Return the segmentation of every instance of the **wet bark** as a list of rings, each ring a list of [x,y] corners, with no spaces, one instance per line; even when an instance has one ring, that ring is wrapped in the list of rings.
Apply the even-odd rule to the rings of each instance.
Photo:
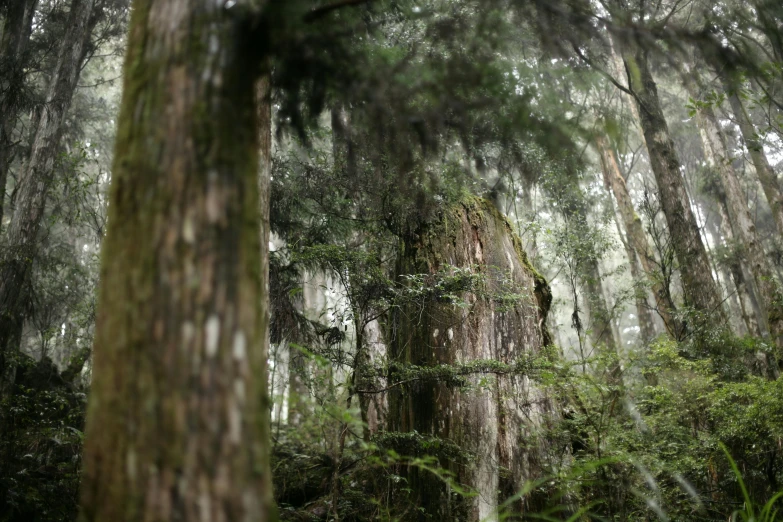
[[[27,52],[37,0],[16,0],[8,4],[2,20],[2,37],[0,37],[0,228],[3,221],[5,193],[10,165],[13,158],[13,132],[24,101],[20,98],[25,82],[25,66],[27,59]]]
[[[29,283],[32,265],[36,256],[37,238],[44,214],[46,199],[53,179],[53,171],[64,119],[69,108],[79,78],[84,52],[90,33],[90,18],[93,8],[93,0],[72,0],[68,23],[68,27],[58,54],[57,62],[35,132],[29,157],[20,178],[15,207],[6,235],[6,252],[0,261],[0,394],[13,382],[15,354],[18,350],[27,305],[26,288]]]
[[[594,139],[600,154],[605,185],[609,187],[617,203],[627,239],[630,247],[636,252],[645,274],[651,285],[651,289],[656,303],[656,309],[670,335],[676,339],[684,333],[682,326],[675,319],[674,314],[676,310],[675,306],[661,281],[661,276],[656,269],[654,255],[650,246],[640,217],[637,215],[623,176],[620,170],[614,150],[607,139],[601,135]]]
[[[418,231],[416,236],[407,239],[398,267],[399,274],[432,274],[452,266],[482,273],[497,292],[500,277],[505,277],[523,297],[507,309],[501,309],[495,301],[469,292],[464,295],[467,306],[458,306],[435,299],[395,312],[395,337],[389,347],[391,359],[400,363],[431,367],[442,365],[467,364],[489,359],[509,364],[540,355],[543,347],[550,343],[545,323],[551,299],[548,285],[532,268],[509,224],[487,200],[470,199],[443,211],[439,219]],[[490,372],[466,375],[470,390],[439,381],[426,380],[393,387],[389,392],[389,422],[391,430],[441,438],[473,456],[472,462],[438,454],[440,465],[454,471],[457,481],[477,491],[475,497],[460,499],[428,472],[411,468],[407,473],[412,492],[430,517],[446,520],[496,520],[499,503],[518,492],[526,480],[542,472],[545,450],[532,444],[535,432],[554,410],[553,402],[525,372],[498,374]],[[513,508],[518,512],[525,509],[519,501]]]
[[[267,132],[256,111],[259,43],[218,3],[207,0],[139,0],[134,3],[124,73],[124,90],[115,149],[107,235],[103,245],[99,304],[94,349],[94,376],[88,410],[81,499],[81,521],[263,521],[275,519],[268,456],[268,413],[265,363],[266,311],[261,238],[266,236],[259,210],[259,126]]]
[[[638,110],[652,168],[660,194],[662,207],[667,223],[678,262],[686,305],[694,308],[702,316],[698,319],[713,325],[720,325],[724,316],[717,284],[713,278],[707,253],[701,237],[698,224],[692,211],[680,169],[681,165],[662,110],[657,88],[649,66],[647,52],[632,42],[623,42],[620,48],[630,87]]]

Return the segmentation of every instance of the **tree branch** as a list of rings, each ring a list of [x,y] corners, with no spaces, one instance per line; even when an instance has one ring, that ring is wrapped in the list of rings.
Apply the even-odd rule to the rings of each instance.
[[[323,6],[312,10],[303,18],[306,23],[311,23],[325,16],[331,12],[345,7],[359,5],[368,3],[372,0],[341,0],[334,3]]]
[[[576,45],[572,45],[573,48],[578,57],[588,65],[606,78],[618,89],[632,97],[636,100],[639,101],[635,92],[619,83],[611,74],[596,64],[586,56],[582,52]]]

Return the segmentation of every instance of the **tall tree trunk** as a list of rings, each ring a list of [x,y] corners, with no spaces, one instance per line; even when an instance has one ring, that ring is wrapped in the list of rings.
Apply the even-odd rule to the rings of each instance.
[[[755,295],[751,296],[752,289],[748,287],[744,273],[738,261],[731,251],[736,243],[730,225],[723,195],[718,195],[718,202],[719,212],[717,218],[706,218],[705,228],[714,239],[717,246],[721,246],[731,253],[727,262],[721,262],[713,255],[715,270],[725,282],[725,288],[732,316],[739,317],[750,335],[761,336],[755,304]],[[739,322],[734,317],[730,318],[732,325],[732,330],[738,333],[742,332]]]
[[[638,110],[652,168],[661,197],[661,202],[678,262],[686,304],[702,314],[702,319],[713,324],[720,324],[723,314],[719,292],[711,271],[708,258],[697,223],[692,211],[680,169],[681,165],[662,110],[656,86],[648,62],[647,51],[632,43],[623,42],[621,53],[630,85]]]
[[[628,239],[628,232],[624,231],[621,224],[622,218],[619,211],[615,208],[614,216],[614,220],[620,240],[625,250],[628,261],[630,274],[634,290],[634,296],[635,306],[637,313],[637,322],[640,332],[640,337],[642,344],[647,345],[656,335],[654,321],[647,300],[646,286],[644,283],[644,274],[636,252]]]
[[[669,333],[676,339],[683,335],[682,325],[677,322],[674,316],[676,309],[661,281],[661,277],[655,267],[655,258],[650,246],[640,218],[636,213],[623,176],[618,165],[615,152],[608,140],[603,136],[596,136],[595,141],[600,154],[605,183],[611,190],[618,205],[629,244],[637,254],[647,277],[650,282],[658,313],[662,319]]]
[[[31,33],[33,17],[38,0],[16,0],[7,5],[5,16],[2,21],[3,25],[2,36],[0,40],[0,228],[3,222],[5,193],[10,165],[12,160],[13,135],[22,103],[20,96],[24,86],[26,55]]]
[[[96,325],[93,379],[87,421],[81,503],[82,521],[262,521],[275,519],[268,456],[268,419],[265,360],[266,324],[263,254],[259,193],[258,124],[266,132],[253,105],[257,102],[258,36],[232,18],[222,4],[209,0],[136,0],[132,16],[124,72],[124,90],[115,149],[107,235],[103,245],[99,310]]]
[[[738,94],[738,87],[731,84],[728,80],[724,80],[724,87],[738,126],[765,196],[772,213],[778,235],[783,235],[783,190],[773,170],[763,149],[763,143],[756,131],[743,103]]]
[[[725,137],[712,107],[707,104],[699,104],[696,111],[697,123],[700,127],[704,151],[708,164],[718,172],[724,192],[731,228],[741,245],[750,266],[751,284],[759,306],[759,320],[762,332],[768,332],[778,347],[783,347],[783,309],[781,305],[781,292],[770,263],[757,234],[755,223],[752,217],[737,174],[732,163]],[[698,79],[691,73],[685,72],[682,77],[692,99],[699,99]]]
[[[592,344],[597,353],[603,353],[614,358],[613,364],[608,368],[610,383],[622,385],[622,372],[620,362],[620,354],[618,350],[620,343],[619,333],[614,332],[612,314],[607,306],[597,258],[589,254],[582,264],[581,284],[586,295],[585,300],[588,306],[590,320],[589,333]]]
[[[590,316],[590,324],[589,333],[594,346],[602,345],[613,354],[617,352],[618,341],[615,337],[612,328],[612,315],[607,305],[597,259],[593,256],[588,256],[582,261],[581,272],[581,283],[584,290]]]
[[[58,149],[63,121],[71,103],[81,69],[84,50],[90,35],[90,21],[94,0],[72,0],[66,33],[59,51],[56,65],[36,129],[29,158],[20,179],[15,208],[6,236],[7,252],[0,260],[0,395],[13,382],[16,353],[18,349],[25,316],[26,292],[37,247],[37,237],[44,213],[46,200],[52,182],[54,165]]]

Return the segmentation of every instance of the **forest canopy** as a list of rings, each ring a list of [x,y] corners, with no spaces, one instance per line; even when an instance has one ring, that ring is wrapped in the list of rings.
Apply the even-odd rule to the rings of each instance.
[[[0,521],[51,521],[454,520],[775,521],[783,484],[783,4],[768,0],[0,0]]]

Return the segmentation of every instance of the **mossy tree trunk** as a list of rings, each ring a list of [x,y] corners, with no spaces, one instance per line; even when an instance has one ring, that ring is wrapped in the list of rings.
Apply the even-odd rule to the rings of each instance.
[[[680,271],[685,303],[700,313],[709,324],[718,325],[724,316],[718,287],[712,275],[706,249],[701,237],[699,227],[692,210],[681,172],[681,165],[664,116],[657,89],[648,60],[648,52],[636,43],[616,40],[625,66],[629,85],[637,106],[641,125],[660,196],[662,208],[665,216]]]
[[[94,0],[72,0],[67,23],[67,28],[58,52],[56,65],[50,80],[45,102],[37,123],[29,156],[20,178],[15,207],[6,235],[6,252],[0,259],[0,394],[7,390],[14,377],[15,360],[28,305],[26,291],[37,249],[37,237],[44,215],[46,200],[53,181],[53,172],[64,119],[69,108],[76,88],[84,57],[84,51],[90,35]]]
[[[436,297],[397,312],[393,329],[396,333],[389,347],[391,359],[400,363],[431,367],[442,365],[469,365],[479,360],[493,360],[508,364],[537,355],[550,342],[545,323],[551,297],[548,285],[529,264],[517,236],[490,202],[473,198],[443,210],[442,216],[405,241],[398,268],[399,274],[430,274],[457,269],[482,274],[491,293],[514,292],[518,298],[505,308],[495,300],[471,290],[464,294],[465,306],[457,306]],[[469,375],[467,390],[439,381],[421,381],[389,391],[389,423],[392,430],[442,438],[474,457],[471,461],[440,455],[440,464],[454,472],[458,481],[476,490],[477,496],[461,500],[427,471],[409,469],[410,488],[430,517],[446,520],[496,520],[499,503],[517,493],[526,480],[536,476],[542,468],[542,453],[534,447],[535,432],[554,409],[551,399],[524,373],[490,373]]]
[[[249,28],[230,17],[234,12],[211,0],[136,0],[132,15],[124,73],[124,90],[116,142],[107,234],[103,247],[99,309],[96,326],[93,379],[87,421],[80,517],[85,521],[262,521],[275,519],[268,462],[268,412],[265,370],[266,311],[261,239],[268,232],[260,230],[258,115],[255,108],[261,43],[248,39]]]

